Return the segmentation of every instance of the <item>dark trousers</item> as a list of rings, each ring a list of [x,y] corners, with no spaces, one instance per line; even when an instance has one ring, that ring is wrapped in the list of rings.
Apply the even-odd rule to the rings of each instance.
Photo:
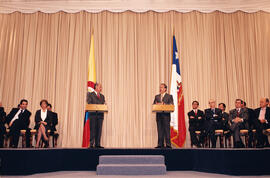
[[[18,146],[19,139],[20,135],[20,131],[22,130],[26,130],[25,136],[26,138],[26,147],[30,147],[30,134],[31,136],[30,130],[29,128],[25,128],[25,126],[21,123],[18,121],[14,121],[14,122],[10,128],[9,136],[11,137],[10,143],[10,147],[12,147],[17,148]]]
[[[4,144],[4,136],[6,133],[6,129],[4,125],[3,124],[2,126],[0,122],[0,148],[3,148]]]
[[[99,113],[90,113],[90,142],[90,146],[93,146],[95,143],[95,146],[100,146],[100,142],[102,130],[102,126],[104,118],[103,114]]]
[[[171,146],[170,133],[170,113],[157,113],[157,118],[156,118],[158,134],[158,146],[164,147],[164,139],[166,143],[166,146]]]
[[[201,129],[197,127],[198,128],[194,127],[190,127],[189,129],[192,146],[193,145],[199,146],[199,145],[204,143],[204,136],[203,129]],[[195,131],[201,131],[201,133],[199,137],[199,139],[198,139],[196,134]]]
[[[263,130],[266,129],[270,128],[270,124],[263,123],[263,124],[258,121],[258,123],[257,121],[255,128],[256,126],[257,141],[257,145],[264,146],[270,145],[269,144],[267,135],[263,134]]]
[[[0,148],[3,148],[4,144],[4,133],[2,131],[0,134]]]
[[[215,130],[220,129],[220,127],[221,127],[219,122],[217,121],[212,120],[208,120],[207,122],[206,120],[206,136],[207,134],[210,138],[212,146],[212,148],[216,148],[216,144],[217,138],[215,135]]]
[[[246,123],[240,122],[236,123],[232,123],[231,128],[232,133],[234,142],[234,145],[236,145],[240,143],[242,146],[243,144],[241,139],[240,130],[243,129],[248,129],[248,127],[244,124]]]

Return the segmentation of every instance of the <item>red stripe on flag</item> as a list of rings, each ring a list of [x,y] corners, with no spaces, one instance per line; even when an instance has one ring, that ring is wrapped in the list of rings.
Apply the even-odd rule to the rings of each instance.
[[[95,83],[91,81],[88,81],[87,83],[87,87],[90,87],[94,89],[94,87]]]
[[[178,94],[178,129],[177,131],[175,130],[171,127],[171,142],[177,147],[183,147],[184,144],[186,139],[186,130],[185,121],[184,104],[184,98],[182,89],[182,85],[180,83],[180,87],[179,90],[177,94]]]
[[[84,125],[83,136],[83,140],[82,147],[89,147],[90,141],[90,119],[87,119]]]

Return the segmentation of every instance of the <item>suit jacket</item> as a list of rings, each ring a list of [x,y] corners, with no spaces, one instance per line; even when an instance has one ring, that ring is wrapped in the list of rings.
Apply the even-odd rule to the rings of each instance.
[[[192,110],[188,113],[189,123],[189,130],[194,129],[199,130],[203,129],[203,126],[205,118],[204,113],[203,111],[198,109],[197,111],[197,115],[194,114],[196,113]],[[192,115],[195,118],[191,118]],[[201,117],[201,119],[198,118]]]
[[[104,95],[100,93],[100,97],[99,99],[95,92],[90,92],[92,93],[88,92],[87,97],[87,103],[90,104],[105,104],[105,99]]]
[[[19,116],[17,120],[16,121],[16,122],[20,122],[21,126],[25,129],[27,129],[29,127],[30,121],[31,112],[26,109],[25,109],[23,113],[19,114]],[[13,108],[10,112],[6,117],[6,120],[8,124],[9,124],[16,114],[20,109],[21,108]]]
[[[238,117],[243,119],[244,124],[247,124],[248,120],[248,110],[245,108],[241,108],[240,112]],[[230,109],[229,116],[229,120],[232,124],[233,122],[233,121],[237,116],[237,109],[232,109],[231,111]]]
[[[52,131],[56,131],[56,126],[58,123],[58,114],[56,112],[52,112],[52,118],[51,125],[51,129]]]
[[[87,97],[87,103],[90,104],[105,104],[105,99],[104,95],[100,93],[100,98],[97,96],[95,92],[88,92]],[[96,113],[98,112],[90,112],[90,116],[94,117],[98,116],[96,117],[102,118],[104,117],[104,113],[102,112]]]
[[[175,104],[173,103],[173,99],[172,95],[165,93],[164,97],[163,98],[161,102],[161,94],[156,95],[154,100],[153,104],[155,104],[163,102],[165,104]],[[170,119],[170,113],[168,113],[158,112],[156,116],[157,119]]]
[[[229,114],[227,112],[223,112],[222,115],[222,120],[221,121],[222,125],[222,129],[225,130],[229,130],[230,127],[229,122]]]
[[[213,121],[220,122],[222,118],[222,110],[218,109],[220,108],[215,108],[215,112],[213,113],[211,109],[212,108],[207,108],[209,109],[205,109],[205,117],[206,121]],[[214,115],[215,113],[215,117]]]
[[[254,124],[255,120],[254,122],[255,118],[254,119],[255,115],[253,114],[255,114],[253,109],[249,108],[246,108],[248,112],[248,123],[250,127],[250,129],[253,129],[255,125]]]
[[[255,108],[254,114],[255,122],[258,122],[259,121],[259,117],[261,108],[257,108],[256,110]],[[266,107],[265,118],[267,121],[269,125],[270,123],[270,108],[268,107]]]
[[[47,129],[51,129],[53,114],[52,112],[47,110],[47,116],[44,121],[45,122],[48,124],[44,127]],[[36,126],[35,124],[35,129],[38,129],[40,125],[39,123],[42,121],[43,121],[41,117],[41,110],[37,110],[35,116],[35,122]]]
[[[172,95],[171,95],[167,93],[166,92],[161,102],[161,94],[156,95],[154,100],[153,104],[162,103],[163,102],[165,104],[175,104],[173,103],[173,99]]]
[[[6,121],[5,120],[6,114],[3,107],[0,107],[0,131],[1,133],[5,133],[6,132],[5,123]]]

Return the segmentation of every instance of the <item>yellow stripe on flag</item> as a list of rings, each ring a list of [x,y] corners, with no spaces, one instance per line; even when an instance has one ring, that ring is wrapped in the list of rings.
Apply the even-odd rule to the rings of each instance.
[[[90,81],[96,83],[96,75],[95,62],[94,47],[94,37],[92,33],[91,37],[90,52],[89,58],[88,69],[88,81]]]

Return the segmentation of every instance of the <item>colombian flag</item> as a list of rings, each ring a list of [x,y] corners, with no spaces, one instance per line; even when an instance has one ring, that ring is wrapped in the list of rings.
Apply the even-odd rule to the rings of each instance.
[[[185,124],[184,103],[184,98],[182,84],[182,80],[180,70],[179,60],[176,42],[175,36],[173,36],[173,59],[172,64],[171,81],[170,94],[173,95],[175,110],[171,114],[171,124],[170,122],[171,130],[171,141],[174,146],[179,147],[183,147],[184,144],[186,139],[186,128]]]
[[[88,83],[87,81],[88,92],[90,92],[94,91],[94,85],[96,82],[96,74],[95,65],[94,48],[94,37],[92,33],[91,37],[90,52],[88,66]],[[85,112],[84,125],[83,136],[83,140],[82,147],[89,147],[90,139],[90,124],[89,113],[87,112]]]

